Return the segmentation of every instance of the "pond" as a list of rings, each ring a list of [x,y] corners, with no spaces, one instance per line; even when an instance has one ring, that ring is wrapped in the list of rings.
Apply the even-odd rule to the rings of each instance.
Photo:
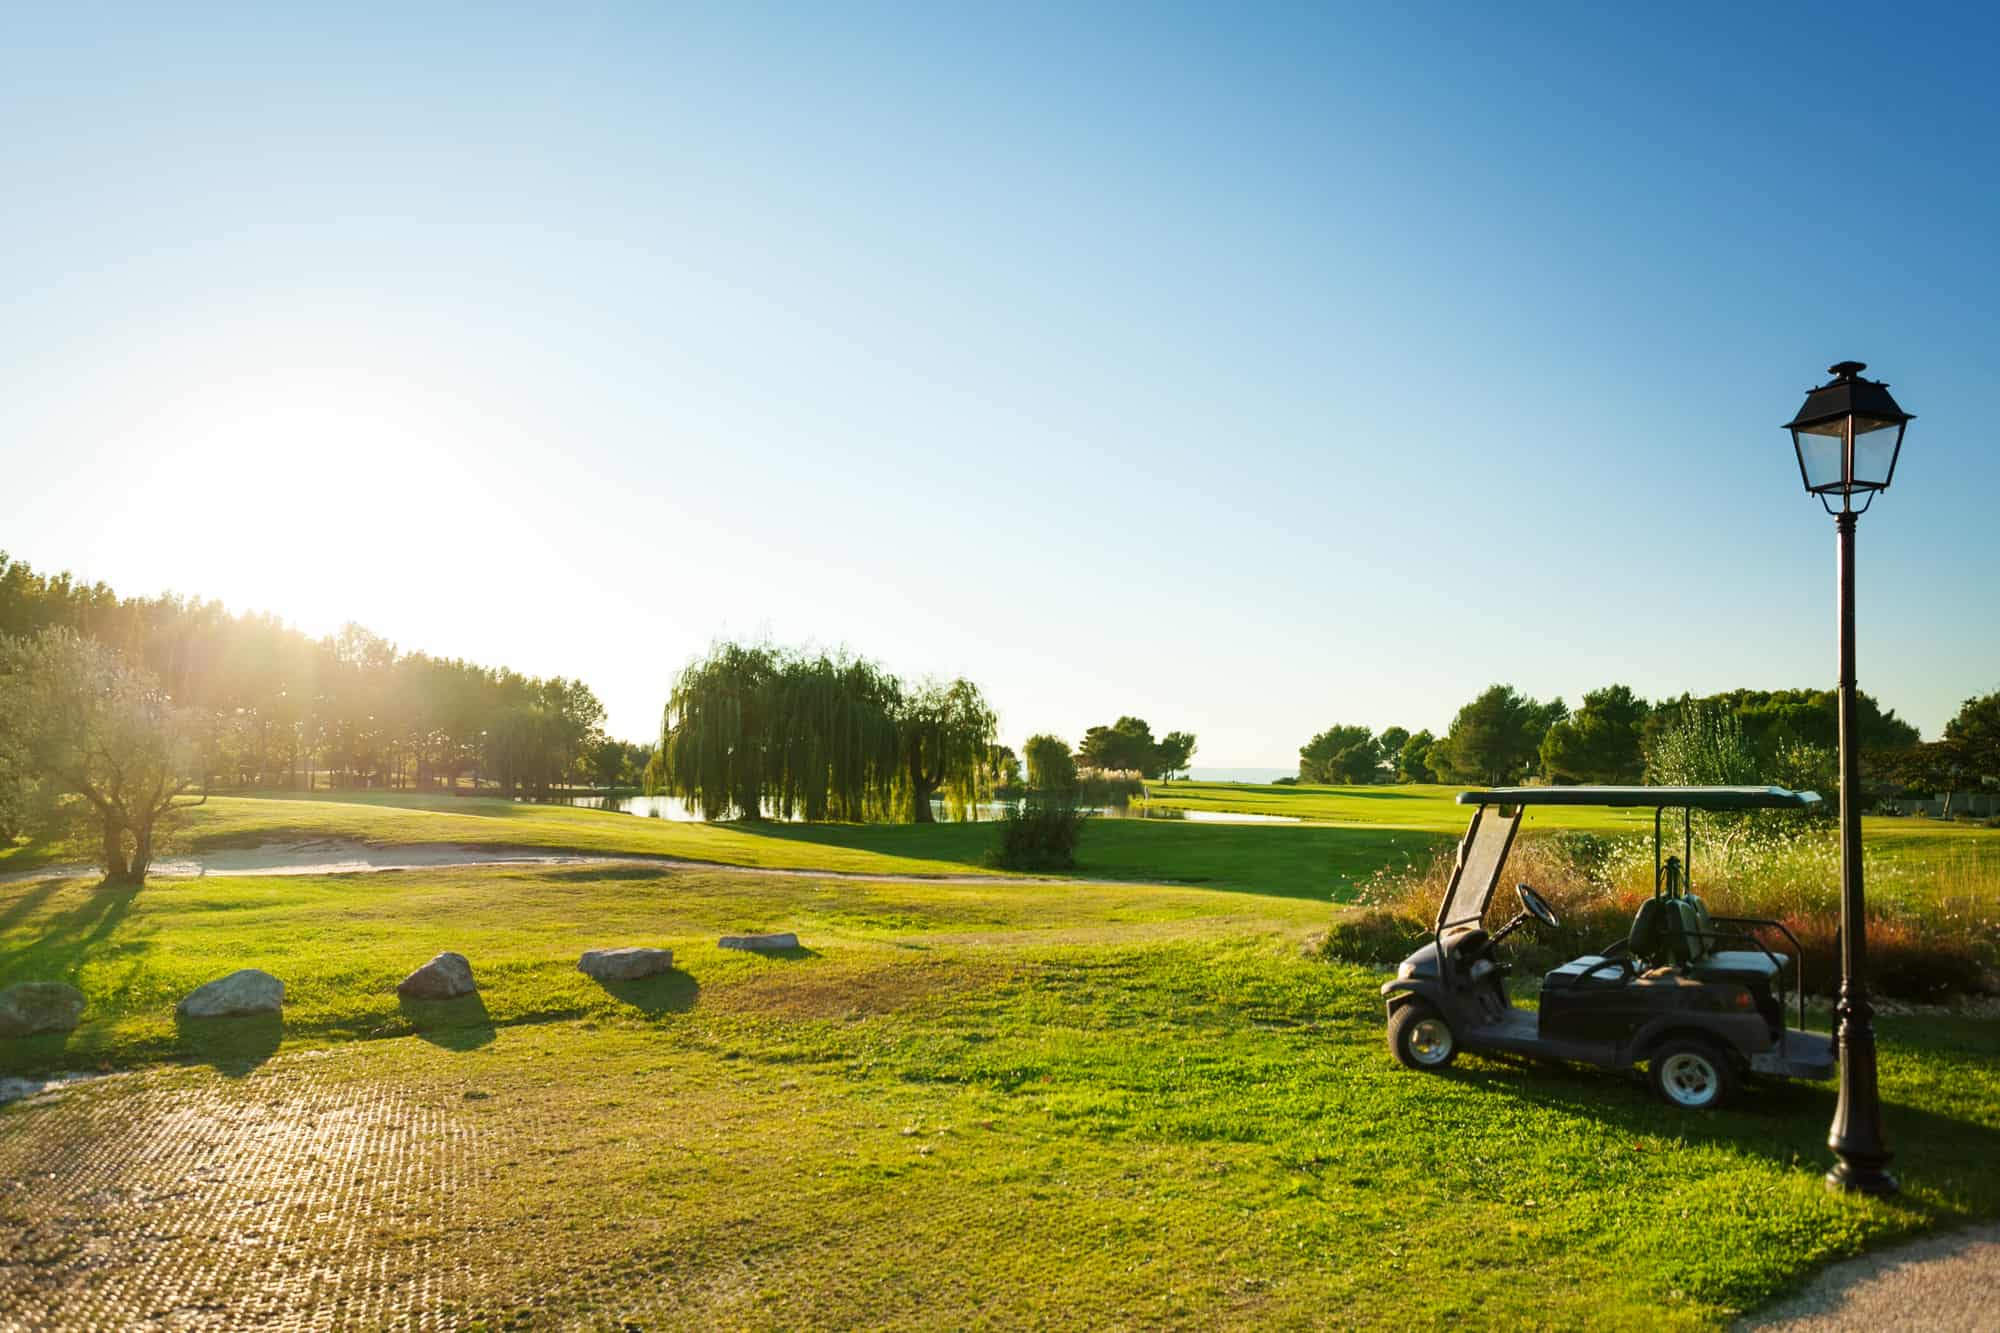
[[[1087,812],[1095,817],[1120,819],[1137,818],[1179,820],[1188,822],[1258,824],[1299,823],[1300,819],[1290,816],[1158,808],[1136,803],[1130,806],[1091,807]],[[685,822],[701,822],[700,814],[680,798],[668,796],[635,796],[626,798],[578,797],[566,802],[580,807],[601,809],[610,808],[645,817]],[[972,813],[977,821],[993,821],[1003,817],[1006,804],[996,801],[981,802]],[[933,814],[939,822],[952,822],[950,814],[942,801],[932,801]],[[779,818],[775,810],[766,807],[765,817],[774,820]],[[796,814],[791,822],[802,822]]]

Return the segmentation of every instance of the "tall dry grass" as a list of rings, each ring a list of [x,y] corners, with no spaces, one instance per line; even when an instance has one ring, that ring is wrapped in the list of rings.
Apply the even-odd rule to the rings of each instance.
[[[1979,838],[1959,847],[1890,843],[1867,851],[1865,867],[1869,897],[1869,977],[1878,994],[1929,1002],[1989,989],[2000,954],[2000,847],[1988,849]],[[1806,988],[1811,993],[1832,994],[1839,978],[1839,859],[1837,839],[1825,822],[1757,823],[1721,820],[1697,824],[1692,885],[1716,915],[1780,920],[1799,940]],[[1518,908],[1512,885],[1525,880],[1549,901],[1562,924],[1555,932],[1531,923],[1505,946],[1524,970],[1539,970],[1602,948],[1626,935],[1641,903],[1655,891],[1652,839],[1561,832],[1524,836],[1514,848],[1487,923],[1496,927]],[[1362,886],[1354,907],[1330,928],[1317,947],[1324,956],[1371,963],[1394,962],[1427,938],[1454,859],[1450,848],[1416,871],[1385,871]],[[1780,953],[1791,949],[1778,931],[1759,934]],[[1680,854],[1678,837],[1668,850]]]

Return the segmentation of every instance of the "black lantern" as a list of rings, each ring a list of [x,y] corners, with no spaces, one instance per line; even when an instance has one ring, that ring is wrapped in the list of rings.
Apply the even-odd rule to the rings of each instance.
[[[1842,497],[1841,510],[1851,509],[1854,495],[1865,496],[1857,512],[1865,511],[1877,491],[1887,489],[1892,479],[1906,423],[1914,417],[1899,408],[1884,383],[1859,378],[1865,364],[1846,360],[1829,368],[1834,380],[1809,391],[1806,402],[1788,426],[1793,438],[1804,485],[1833,513],[1832,496]]]

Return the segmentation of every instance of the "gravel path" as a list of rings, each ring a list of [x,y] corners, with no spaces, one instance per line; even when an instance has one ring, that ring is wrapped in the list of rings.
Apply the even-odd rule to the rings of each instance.
[[[1784,1333],[1843,1333],[1847,1331],[1922,1330],[1943,1333],[1987,1333],[2000,1328],[2000,1226],[1987,1226],[1923,1238],[1910,1244],[1833,1265],[1819,1275],[1803,1293],[1738,1323],[1741,1330],[1775,1330]]]

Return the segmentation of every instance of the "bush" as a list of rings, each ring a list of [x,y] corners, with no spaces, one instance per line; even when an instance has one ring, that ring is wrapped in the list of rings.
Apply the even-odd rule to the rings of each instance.
[[[987,863],[993,867],[1016,870],[1072,869],[1075,865],[1075,853],[1086,816],[1077,803],[1074,791],[1032,791],[1020,800],[1009,803],[1001,821],[997,846],[987,854]]]
[[[1884,997],[1939,1004],[1955,995],[1978,993],[1982,988],[1984,969],[1970,941],[1934,931],[1907,919],[1890,919],[1871,914],[1866,935],[1867,973],[1872,993]],[[1782,917],[1800,943],[1809,994],[1837,995],[1840,975],[1840,922],[1837,910]],[[1787,950],[1780,938],[1771,942],[1774,949]]]
[[[1305,949],[1307,956],[1325,961],[1385,963],[1401,960],[1429,935],[1428,922],[1418,922],[1403,914],[1382,908],[1349,908],[1324,931],[1311,937]]]

